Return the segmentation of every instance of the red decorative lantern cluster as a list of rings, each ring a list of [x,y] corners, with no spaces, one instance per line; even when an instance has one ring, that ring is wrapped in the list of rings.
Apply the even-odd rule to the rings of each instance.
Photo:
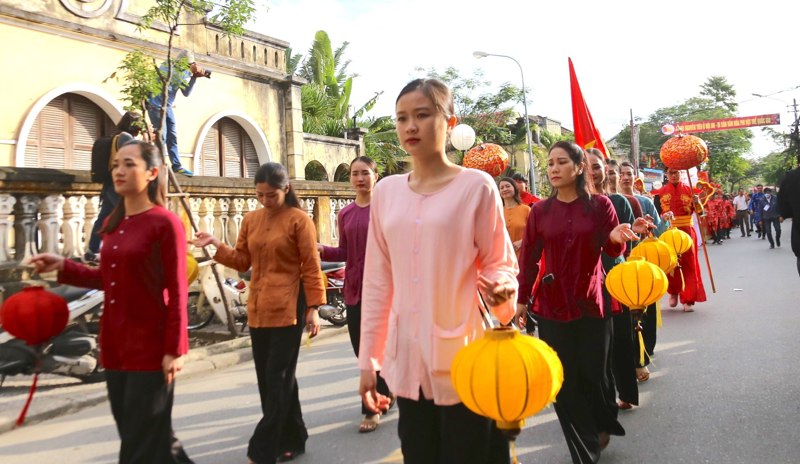
[[[463,160],[463,166],[469,168],[479,169],[489,174],[494,177],[501,175],[509,165],[509,155],[501,146],[491,143],[483,143],[467,151]]]
[[[66,301],[61,297],[51,292],[45,291],[43,287],[28,287],[10,297],[4,302],[0,311],[0,320],[4,329],[13,336],[24,341],[30,345],[37,345],[45,342],[61,332],[67,324],[69,317],[69,311]]]
[[[685,170],[699,165],[707,159],[708,155],[708,148],[705,142],[698,137],[691,135],[684,135],[682,134],[671,138],[662,145],[660,152],[660,157],[664,165],[669,168],[681,170]]]

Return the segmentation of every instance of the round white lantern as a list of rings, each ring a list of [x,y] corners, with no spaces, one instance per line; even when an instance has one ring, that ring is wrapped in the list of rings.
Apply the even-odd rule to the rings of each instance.
[[[470,148],[474,145],[476,137],[474,129],[468,125],[464,124],[459,124],[452,129],[450,136],[451,143],[457,150],[466,150]]]

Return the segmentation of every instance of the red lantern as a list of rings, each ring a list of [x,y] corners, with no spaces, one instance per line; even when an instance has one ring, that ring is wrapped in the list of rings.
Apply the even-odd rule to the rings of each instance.
[[[66,302],[62,297],[47,291],[42,287],[35,286],[26,288],[10,297],[4,302],[0,311],[0,319],[5,330],[16,338],[23,340],[30,345],[38,345],[59,334],[67,324],[69,317],[69,310]]]
[[[668,140],[662,145],[660,152],[660,157],[664,165],[669,168],[680,170],[686,170],[699,165],[707,159],[708,155],[708,148],[705,142],[698,137],[691,135],[679,135]]]
[[[463,166],[469,168],[479,169],[495,177],[499,176],[507,167],[509,163],[509,155],[502,147],[496,144],[488,143],[483,143],[467,151],[463,160]]]

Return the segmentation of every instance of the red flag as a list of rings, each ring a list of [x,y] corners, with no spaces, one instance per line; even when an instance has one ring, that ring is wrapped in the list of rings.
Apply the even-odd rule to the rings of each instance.
[[[575,142],[584,149],[593,148],[597,148],[608,158],[610,153],[593,121],[592,117],[584,99],[577,79],[571,58],[568,58],[569,62],[570,80],[573,119]]]

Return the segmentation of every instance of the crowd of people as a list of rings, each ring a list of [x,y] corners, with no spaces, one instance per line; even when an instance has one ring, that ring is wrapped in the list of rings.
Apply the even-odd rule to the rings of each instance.
[[[691,235],[695,245],[680,256],[681,271],[669,276],[670,306],[689,312],[706,298],[700,274],[693,216],[704,211],[697,190],[681,182],[679,171],[668,169],[666,185],[647,194],[634,192],[634,165],[609,159],[601,152],[561,140],[548,149],[547,176],[554,193],[545,200],[531,194],[521,173],[495,181],[486,173],[456,165],[445,156],[449,133],[457,123],[451,91],[437,79],[417,79],[405,85],[396,100],[397,135],[404,149],[414,158],[414,171],[379,180],[375,161],[361,155],[350,164],[350,179],[357,199],[338,214],[339,242],[335,248],[318,244],[313,223],[301,208],[284,166],[274,162],[261,166],[255,176],[255,196],[263,207],[245,215],[234,248],[202,231],[190,242],[197,247],[214,246],[214,260],[239,271],[253,269],[247,313],[262,414],[247,445],[249,463],[286,462],[305,452],[308,435],[302,414],[295,373],[303,331],[311,337],[319,333],[318,307],[326,302],[320,259],[347,261],[345,292],[351,342],[360,370],[361,419],[357,432],[372,433],[395,403],[399,412],[398,430],[404,462],[416,464],[473,463],[510,463],[509,445],[495,423],[463,406],[450,380],[450,367],[457,352],[484,332],[481,298],[501,325],[518,324],[553,347],[564,368],[564,382],[554,405],[573,463],[596,463],[614,435],[626,435],[618,414],[639,404],[638,384],[649,380],[648,357],[642,362],[630,310],[611,298],[603,283],[607,272],[623,261],[635,244],[649,234],[660,235],[672,225]],[[49,254],[35,255],[31,262],[39,272],[58,270],[62,282],[106,290],[100,341],[112,411],[121,439],[119,463],[192,463],[171,429],[171,415],[175,377],[188,350],[186,324],[185,232],[178,217],[164,208],[165,191],[163,158],[152,144],[133,140],[114,148],[111,176],[118,201],[101,225],[102,255],[99,267],[91,267]],[[749,200],[742,190],[731,202],[718,195],[705,206],[713,241],[721,243],[735,226],[748,236],[754,224],[759,235],[780,246],[780,209],[770,190],[758,188]],[[642,320],[644,351],[653,356],[656,340],[655,307],[650,307]]]

